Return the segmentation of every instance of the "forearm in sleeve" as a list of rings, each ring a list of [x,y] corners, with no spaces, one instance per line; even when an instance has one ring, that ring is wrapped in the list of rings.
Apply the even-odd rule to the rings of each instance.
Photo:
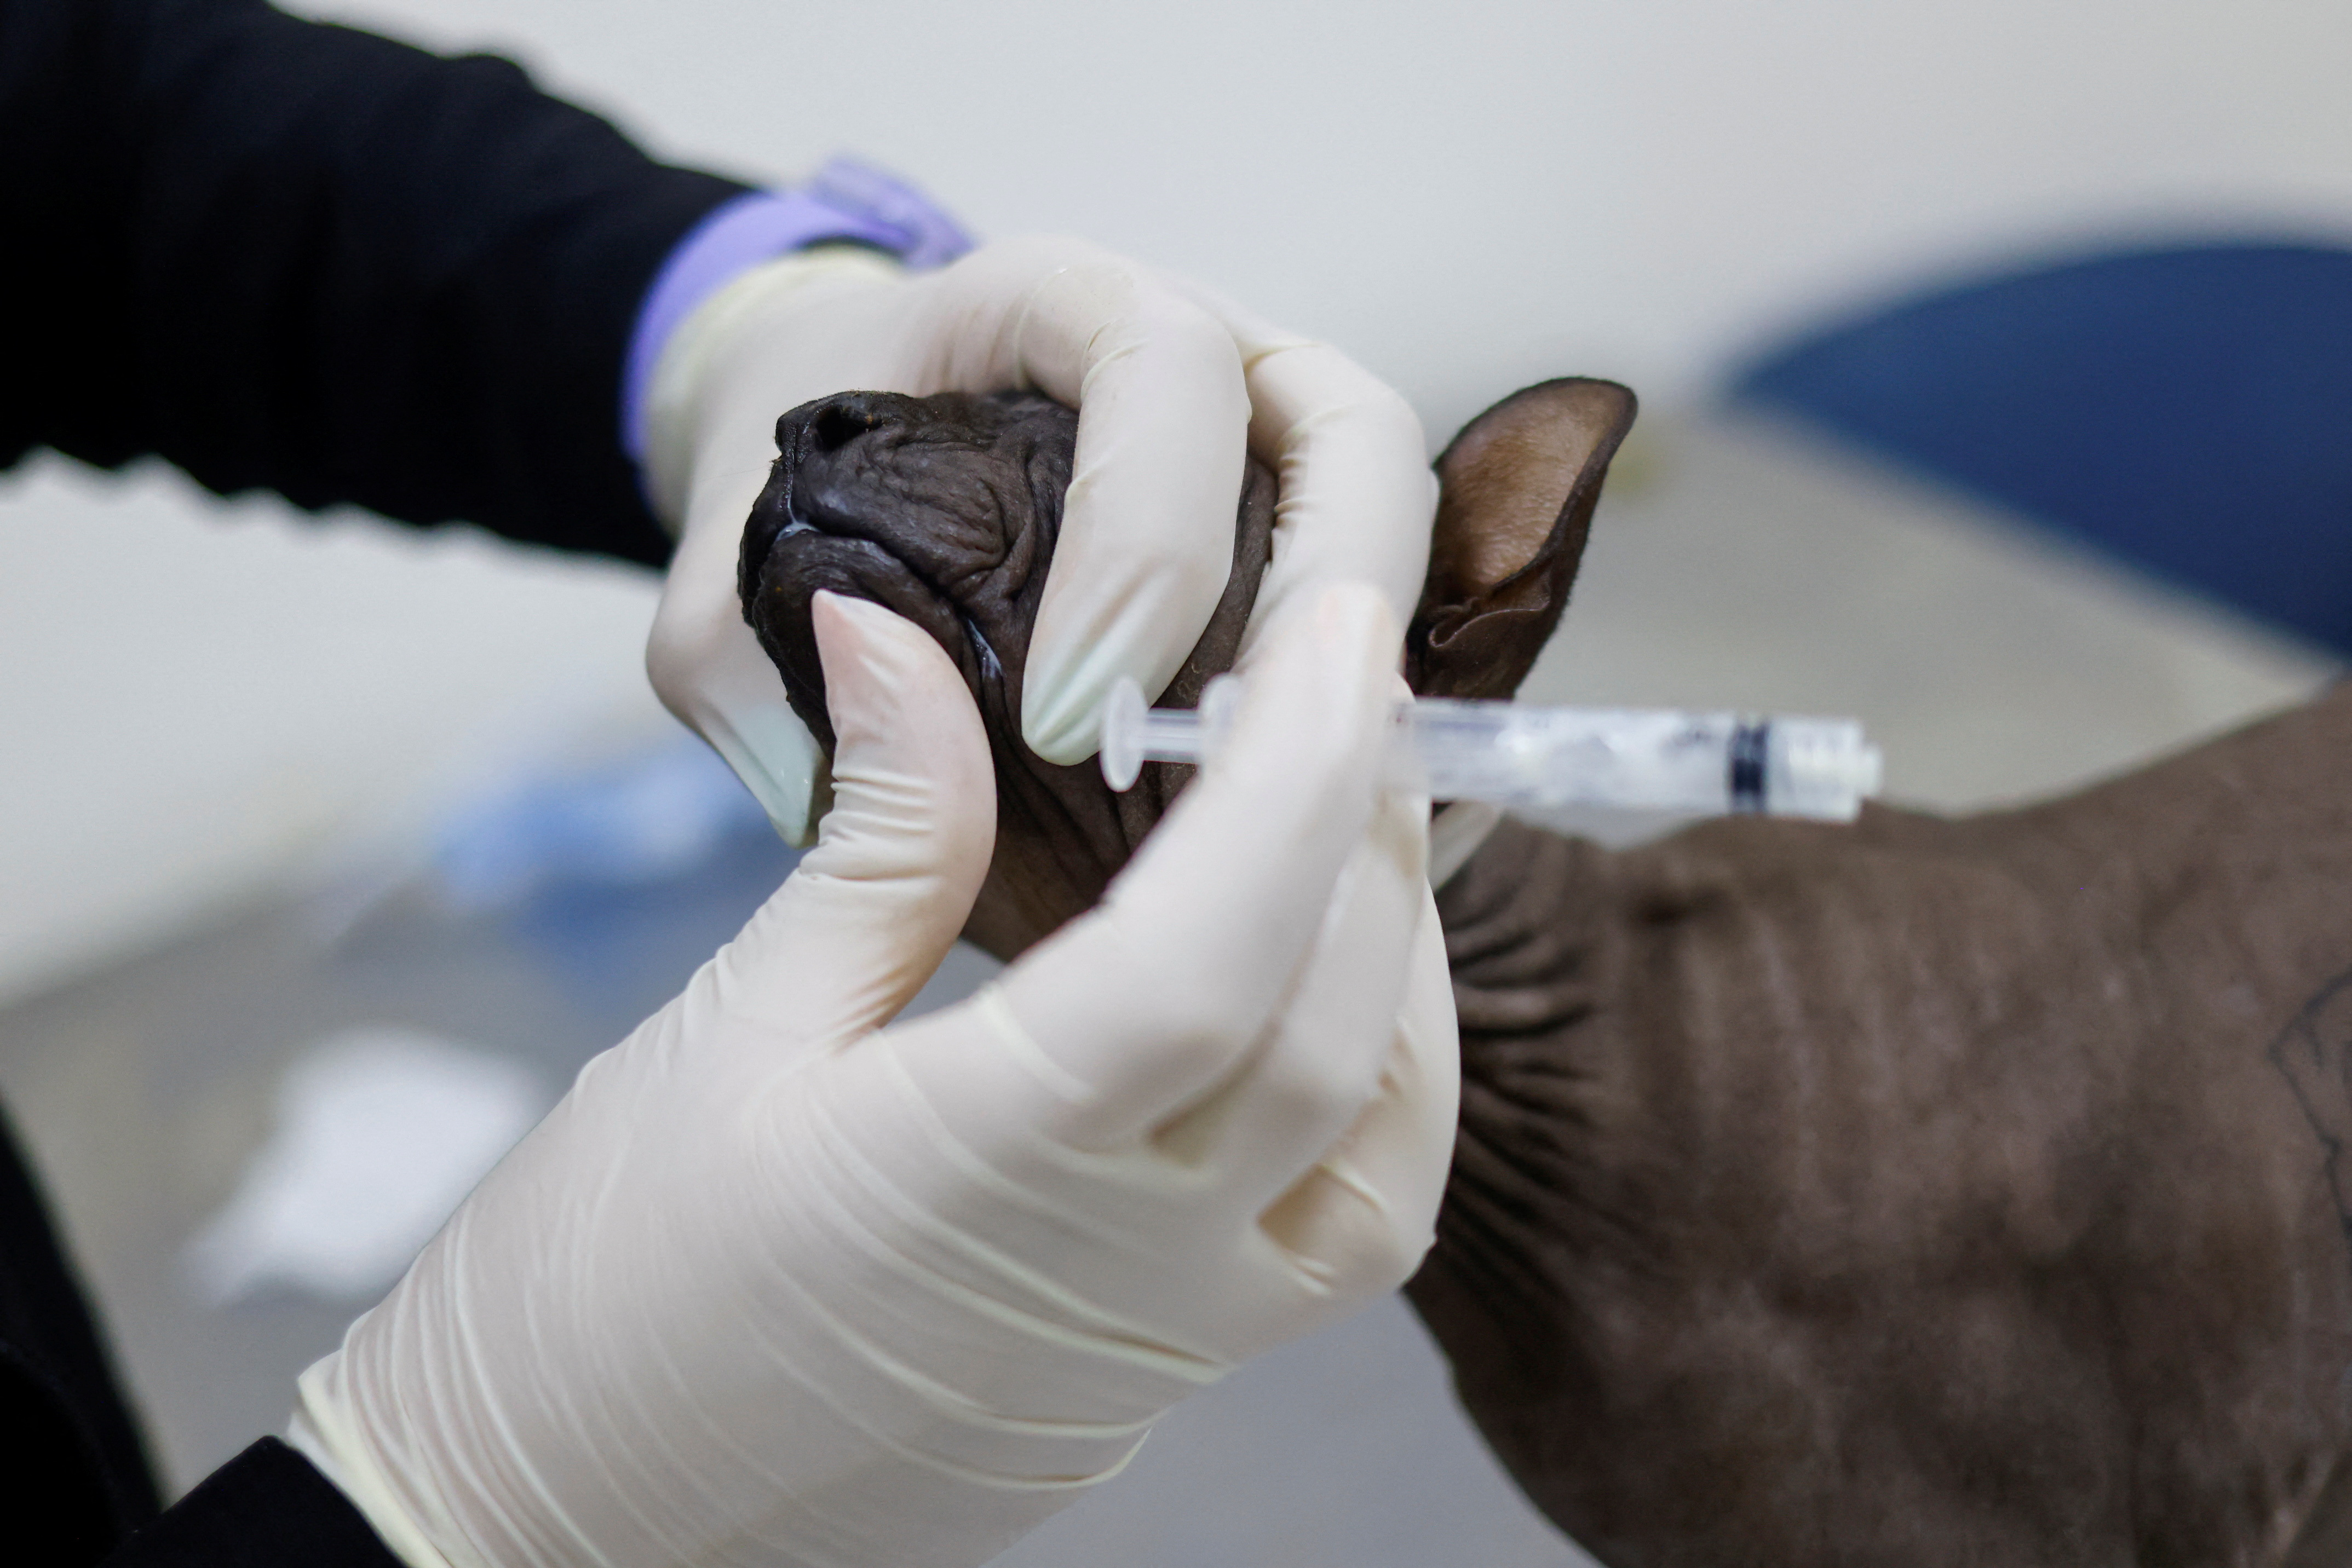
[[[621,367],[642,298],[675,245],[741,185],[650,161],[597,116],[543,95],[509,61],[444,57],[350,29],[302,22],[253,0],[0,0],[0,188],[13,216],[0,271],[21,334],[0,389],[0,463],[44,444],[105,466],[158,454],[218,492],[269,488],[307,507],[351,502],[409,522],[467,519],[515,538],[657,562],[667,553],[618,437]]]
[[[405,1568],[350,1502],[300,1455],[275,1438],[265,1438],[245,1450],[171,1508],[134,1533],[106,1558],[102,1568]]]

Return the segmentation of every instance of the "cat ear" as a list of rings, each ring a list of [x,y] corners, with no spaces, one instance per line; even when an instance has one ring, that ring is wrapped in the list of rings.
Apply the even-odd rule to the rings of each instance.
[[[1532,667],[1567,603],[1609,464],[1633,422],[1637,402],[1631,391],[1612,382],[1570,378],[1542,382],[1512,394],[1467,423],[1436,461],[1440,492],[1428,576],[1407,637],[1407,676],[1414,691],[1424,695],[1483,698],[1508,697]]]

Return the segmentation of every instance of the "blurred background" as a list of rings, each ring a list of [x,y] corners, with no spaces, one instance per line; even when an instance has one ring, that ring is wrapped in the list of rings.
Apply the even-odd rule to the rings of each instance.
[[[2330,4],[1733,3],[1200,4],[778,5],[733,0],[383,0],[292,7],[446,49],[506,52],[674,160],[780,181],[847,151],[917,179],[982,235],[1067,230],[1214,284],[1277,320],[1341,344],[1413,400],[1435,444],[1489,401],[1547,375],[1607,374],[1637,388],[1645,412],[1603,505],[1576,601],[1529,695],[1856,714],[1886,748],[1891,794],[1912,804],[1966,810],[2080,784],[2307,696],[2352,646],[2352,18]],[[790,861],[722,769],[658,712],[638,664],[656,584],[635,570],[201,491],[158,466],[104,476],[48,457],[0,477],[0,1088],[52,1187],[175,1490],[282,1419],[293,1372],[323,1350],[585,1059],[663,1001],[782,875]],[[1519,1502],[1454,1410],[1427,1342],[1393,1304],[1258,1364],[1172,1418],[1122,1483],[1076,1509],[1007,1561],[1571,1563],[1575,1552]],[[961,995],[989,966],[960,953],[921,1005]]]

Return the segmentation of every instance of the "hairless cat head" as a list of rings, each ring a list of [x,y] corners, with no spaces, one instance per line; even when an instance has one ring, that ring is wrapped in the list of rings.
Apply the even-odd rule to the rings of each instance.
[[[1020,740],[1020,687],[1030,638],[1059,529],[1076,440],[1076,414],[1035,394],[904,396],[855,392],[817,400],[782,415],[776,429],[779,455],[743,537],[740,585],[745,616],[782,674],[793,708],[829,751],[833,738],[808,607],[819,591],[870,599],[927,630],[959,664],[978,702],[997,757],[998,851],[966,934],[1001,956],[1012,956],[1092,904],[1169,803],[1190,770],[1155,763],[1128,794],[1109,791],[1094,763],[1058,767],[1037,757]],[[1527,674],[1566,605],[1607,465],[1634,417],[1633,393],[1609,382],[1550,381],[1518,392],[1470,422],[1436,462],[1442,487],[1430,567],[1407,637],[1407,678],[1424,695],[1507,696]],[[1203,634],[1160,701],[1163,706],[1193,706],[1208,679],[1232,666],[1273,545],[1275,479],[1254,460],[1240,478],[1234,556],[1227,587]]]

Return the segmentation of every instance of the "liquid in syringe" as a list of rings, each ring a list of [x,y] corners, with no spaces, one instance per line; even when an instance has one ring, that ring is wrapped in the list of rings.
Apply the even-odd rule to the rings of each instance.
[[[1882,783],[1882,756],[1853,719],[1658,710],[1535,706],[1502,702],[1423,698],[1398,706],[1385,758],[1387,781],[1441,800],[1473,800],[1519,808],[1594,807],[1691,814],[1759,813],[1850,821]],[[1214,751],[1233,714],[1240,687],[1233,676],[1212,681],[1197,711],[1150,709],[1133,681],[1119,681],[1105,706],[1100,749],[1103,776],[1115,790],[1131,788],[1146,759],[1198,764]]]

